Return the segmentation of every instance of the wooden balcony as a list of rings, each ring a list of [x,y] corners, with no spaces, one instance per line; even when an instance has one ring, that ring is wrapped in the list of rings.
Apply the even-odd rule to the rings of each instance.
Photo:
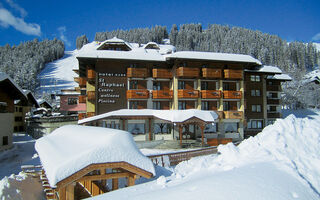
[[[241,111],[224,111],[224,115],[225,119],[242,119],[243,117],[243,112]]]
[[[241,99],[242,97],[242,92],[240,91],[223,91],[223,95],[224,99]]]
[[[267,118],[281,118],[281,113],[275,112],[271,113],[267,112]]]
[[[211,78],[218,79],[222,78],[222,70],[220,69],[206,68],[202,68],[202,77],[207,78]]]
[[[202,90],[201,93],[201,98],[206,99],[217,99],[222,97],[221,92],[222,91],[216,90]]]
[[[92,69],[88,69],[87,72],[87,76],[88,80],[95,80],[96,76],[96,72]]]
[[[86,113],[78,113],[78,120],[80,120],[86,118]]]
[[[78,98],[79,103],[86,103],[86,95],[80,95]]]
[[[155,99],[172,99],[173,97],[173,91],[171,90],[153,90],[152,93],[152,98]]]
[[[280,103],[280,99],[267,99],[267,104],[272,105],[279,105]]]
[[[89,101],[95,101],[96,97],[95,95],[95,91],[87,91],[88,102]]]
[[[127,77],[132,78],[144,78],[148,77],[148,72],[147,68],[127,68]]]
[[[126,94],[127,94],[127,99],[148,99],[149,97],[149,91],[147,90],[128,90]]]
[[[84,77],[79,77],[79,87],[81,88],[85,88],[86,86],[86,78]]]
[[[177,67],[176,73],[177,77],[193,78],[198,78],[199,76],[200,69],[198,68],[191,68],[183,67],[179,67],[178,69]]]
[[[178,98],[199,98],[199,91],[197,90],[185,90],[181,89],[179,90],[178,91]]]
[[[244,71],[240,70],[235,70],[229,69],[225,69],[224,72],[224,78],[229,79],[242,79],[243,77],[242,72]]]
[[[280,85],[267,85],[267,91],[281,91],[281,89]]]
[[[154,69],[152,70],[153,78],[163,78],[168,79],[172,78],[172,73],[170,69]]]

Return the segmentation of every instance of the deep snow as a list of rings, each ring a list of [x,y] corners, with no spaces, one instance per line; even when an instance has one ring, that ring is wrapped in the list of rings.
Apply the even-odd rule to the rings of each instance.
[[[92,198],[92,200],[109,199],[152,199],[216,199],[275,199],[279,200],[296,199],[320,199],[320,125],[320,119],[319,112],[310,111],[308,118],[297,118],[293,115],[289,115],[286,119],[277,120],[274,124],[267,127],[259,134],[244,141],[237,147],[232,144],[218,146],[220,154],[194,158],[188,161],[181,163],[174,168],[172,175],[159,177],[157,180],[147,183],[105,194]],[[304,112],[296,114],[301,116]]]
[[[112,192],[92,198],[93,199],[145,199],[218,199],[268,199],[272,200],[303,199],[307,200],[320,199],[320,126],[320,112],[315,110],[294,111],[294,117],[291,110],[286,110],[283,115],[289,117],[278,121],[273,125],[267,127],[258,135],[244,141],[237,147],[231,144],[219,146],[220,155],[214,155],[194,158],[188,161],[181,163],[174,168],[156,167],[156,177],[150,180],[140,179],[136,182],[142,184]],[[42,193],[41,188],[37,186],[35,182],[25,179],[23,174],[3,178],[0,182],[0,199],[39,199]],[[1,162],[0,169],[3,174],[8,176],[12,173],[18,173],[21,164],[38,164],[37,156],[33,156],[34,150],[32,145],[33,141],[23,136],[13,145],[26,145],[0,154],[0,158],[7,157],[6,162]],[[165,153],[163,151],[153,150],[141,150],[145,154]],[[21,155],[24,160],[19,162],[15,160]],[[39,198],[32,197],[29,195],[40,195]],[[28,189],[28,185],[35,186]],[[30,193],[23,192],[30,189]]]

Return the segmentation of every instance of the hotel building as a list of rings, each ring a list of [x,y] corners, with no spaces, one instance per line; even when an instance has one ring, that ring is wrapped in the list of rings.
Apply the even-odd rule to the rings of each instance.
[[[90,117],[119,109],[164,109],[177,110],[190,109],[213,110],[220,116],[215,125],[207,125],[205,132],[207,138],[214,137],[231,138],[236,141],[257,133],[277,118],[281,118],[281,83],[292,79],[287,75],[283,74],[279,68],[272,66],[263,66],[260,61],[248,55],[187,51],[176,52],[174,47],[170,45],[161,45],[151,42],[144,45],[129,43],[117,38],[113,38],[104,42],[84,48],[77,57],[79,64],[78,76],[77,78],[81,92],[79,103],[86,103],[86,113],[79,113],[79,119]],[[130,132],[144,133],[144,122],[137,119],[127,126]],[[189,139],[197,139],[197,127],[190,125],[184,131],[190,133]],[[120,128],[119,121],[115,120],[106,120],[102,126]],[[169,133],[171,128],[167,127],[165,132]]]

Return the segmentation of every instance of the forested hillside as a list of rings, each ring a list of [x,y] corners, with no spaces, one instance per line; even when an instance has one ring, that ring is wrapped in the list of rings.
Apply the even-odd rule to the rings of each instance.
[[[44,67],[46,63],[53,61],[60,58],[64,55],[64,43],[61,41],[56,39],[52,40],[44,40],[39,42],[36,38],[35,40],[22,43],[17,46],[13,46],[7,45],[0,47],[0,71],[7,73],[16,83],[24,89],[28,89],[34,91],[38,83],[37,79],[37,75]]]

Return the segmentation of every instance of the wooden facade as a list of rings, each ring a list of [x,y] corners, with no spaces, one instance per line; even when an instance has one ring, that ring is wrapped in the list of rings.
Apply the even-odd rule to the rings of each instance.
[[[202,77],[205,78],[217,79],[221,79],[222,77],[222,71],[221,69],[207,68],[202,68]]]
[[[184,77],[191,78],[195,78],[199,77],[200,69],[198,68],[181,67],[178,67],[176,73],[177,77]]]
[[[127,68],[127,77],[130,78],[144,78],[148,77],[148,72],[147,68]]]
[[[149,91],[147,90],[142,90],[136,89],[138,90],[128,90],[127,93],[127,99],[148,99],[149,97]]]
[[[173,77],[172,74],[171,69],[152,69],[152,77],[155,78],[171,79]]]
[[[152,98],[155,99],[172,99],[173,97],[173,91],[171,90],[153,90],[152,93]]]

